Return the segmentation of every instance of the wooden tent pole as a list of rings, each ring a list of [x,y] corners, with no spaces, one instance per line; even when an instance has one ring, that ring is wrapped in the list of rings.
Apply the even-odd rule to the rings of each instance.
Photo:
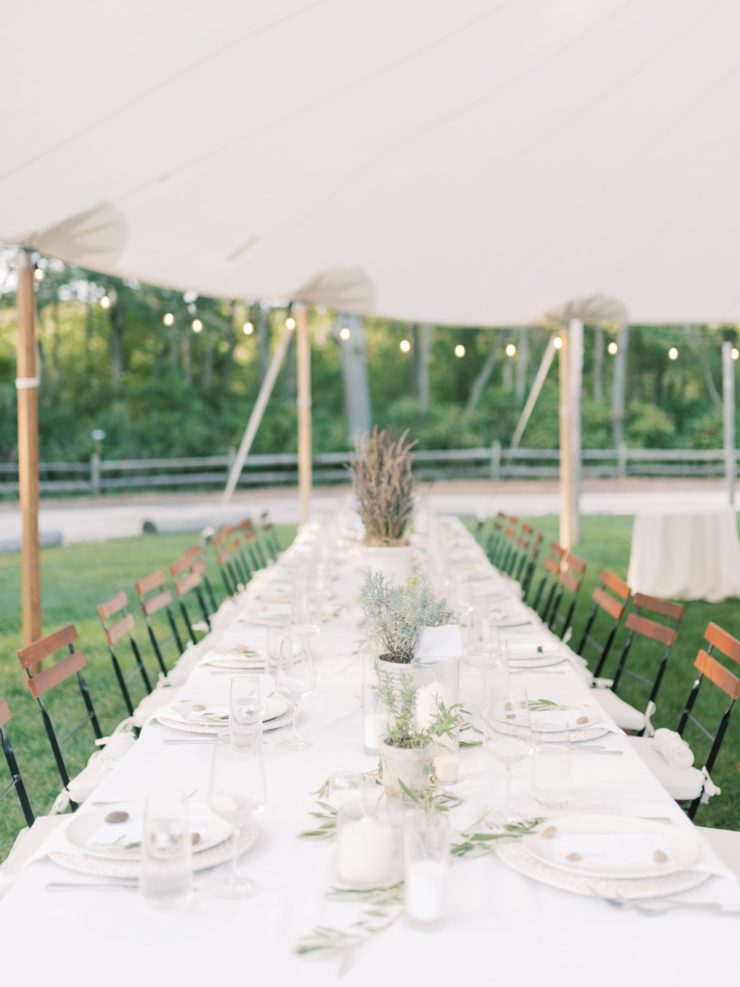
[[[35,286],[33,261],[29,251],[21,250],[18,273],[17,300],[18,339],[17,344],[17,402],[19,494],[22,523],[21,571],[22,593],[22,628],[24,645],[41,637],[41,596],[39,518],[38,394]]]
[[[312,415],[310,343],[308,329],[307,309],[305,305],[300,304],[293,307],[296,323],[297,396],[298,416],[298,481],[302,524],[309,520],[312,485]]]
[[[525,405],[522,411],[510,444],[510,450],[517,449],[546,379],[556,351],[555,342],[555,337],[551,336],[549,340]]]
[[[560,385],[559,400],[560,462],[560,527],[559,542],[565,549],[572,548],[571,503],[572,477],[571,470],[571,442],[569,388],[569,354],[570,342],[568,329],[563,329],[560,334],[562,342],[559,352],[559,381]]]

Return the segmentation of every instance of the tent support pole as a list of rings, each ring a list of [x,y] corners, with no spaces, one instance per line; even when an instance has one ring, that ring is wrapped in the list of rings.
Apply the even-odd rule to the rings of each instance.
[[[22,522],[21,572],[22,592],[22,628],[24,645],[41,637],[41,595],[39,517],[38,386],[34,265],[29,251],[21,250],[20,255],[17,289],[17,314],[18,330],[17,353],[17,381],[18,462],[20,503]]]
[[[573,319],[570,323],[568,329],[562,333],[562,346],[560,352],[560,482],[561,498],[560,543],[569,551],[580,539],[580,520],[579,505],[581,462],[581,408],[583,345],[583,322]]]
[[[555,354],[554,335],[549,340],[526,402],[522,411],[510,444],[510,450],[517,449],[546,379]]]
[[[257,399],[251,413],[236,456],[231,468],[228,480],[222,498],[222,503],[226,504],[230,501],[235,490],[246,460],[262,420],[278,375],[282,366],[286,353],[292,337],[292,330],[285,326],[283,330],[278,346],[261,384]]]
[[[724,452],[726,481],[730,507],[734,507],[735,499],[736,475],[735,422],[735,379],[734,362],[732,358],[733,344],[729,341],[724,341],[722,347],[723,383]]]
[[[296,322],[296,335],[298,430],[298,476],[301,520],[304,524],[309,519],[312,487],[312,416],[310,343],[308,330],[307,307],[303,304],[293,306]]]

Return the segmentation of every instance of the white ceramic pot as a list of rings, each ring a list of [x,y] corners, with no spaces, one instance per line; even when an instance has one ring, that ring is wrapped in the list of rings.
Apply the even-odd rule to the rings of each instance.
[[[387,580],[401,586],[407,582],[412,574],[415,556],[415,550],[411,545],[388,547],[380,547],[360,545],[360,561],[363,568],[381,571]]]
[[[432,743],[420,748],[405,748],[393,746],[384,741],[379,745],[383,786],[389,798],[400,799],[406,797],[401,787],[401,783],[416,796],[421,796],[429,784],[433,771],[434,752]]]

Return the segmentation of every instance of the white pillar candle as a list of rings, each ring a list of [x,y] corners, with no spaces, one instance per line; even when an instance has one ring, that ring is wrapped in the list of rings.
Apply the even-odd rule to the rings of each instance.
[[[417,691],[416,700],[415,715],[417,726],[421,729],[428,729],[436,719],[439,700],[448,708],[457,703],[457,696],[453,695],[451,689],[435,681],[425,686],[421,686]]]
[[[405,908],[407,916],[414,924],[425,925],[433,925],[439,923],[444,916],[444,907],[446,872],[447,868],[444,863],[434,860],[419,860],[409,865],[406,875],[405,898]]]
[[[348,820],[340,826],[337,837],[337,871],[339,879],[344,883],[356,886],[363,885],[372,886],[386,884],[392,880],[393,870],[393,831],[391,826],[370,816],[366,816],[356,819]]]
[[[364,720],[364,748],[366,753],[378,753],[380,742],[385,739],[387,731],[387,716],[381,713],[370,713],[365,715]]]
[[[453,784],[457,783],[459,776],[459,757],[457,753],[451,752],[442,752],[435,755],[433,762],[437,781],[443,784]]]

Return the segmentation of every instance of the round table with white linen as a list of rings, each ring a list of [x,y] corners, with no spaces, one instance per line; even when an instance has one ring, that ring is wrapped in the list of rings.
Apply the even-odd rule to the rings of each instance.
[[[636,515],[633,527],[628,582],[633,591],[668,598],[717,602],[728,597],[740,596],[740,549],[735,511],[728,509],[714,512],[662,514],[648,513]]]

